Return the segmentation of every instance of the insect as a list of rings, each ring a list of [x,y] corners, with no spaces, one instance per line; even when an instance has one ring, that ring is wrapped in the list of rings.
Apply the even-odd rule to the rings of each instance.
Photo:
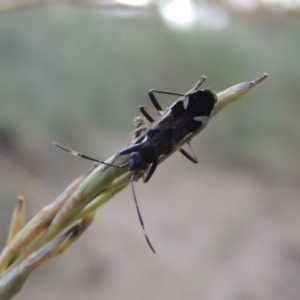
[[[195,154],[189,142],[190,141],[186,141],[192,153],[192,155],[182,148],[180,144],[196,131],[202,127],[208,121],[217,101],[217,96],[213,91],[208,89],[202,90],[198,90],[201,84],[207,79],[203,75],[193,88],[184,95],[177,93],[158,90],[149,90],[148,95],[156,110],[151,109],[141,105],[139,109],[153,126],[145,135],[147,136],[142,140],[143,136],[133,146],[125,148],[122,152],[131,153],[137,150],[141,157],[145,161],[149,163],[149,167],[143,179],[145,183],[151,178],[156,168],[159,156],[163,154],[167,154],[176,149],[182,153],[186,157],[194,163],[198,162]],[[153,93],[157,93],[181,96],[173,105],[164,112]],[[161,153],[157,153],[156,158],[152,157],[152,160],[147,160],[147,154],[153,151],[151,148],[162,149]],[[161,117],[156,123],[147,111],[160,115]],[[147,146],[146,154],[140,152],[140,148]]]
[[[149,246],[154,253],[156,253],[146,233],[144,223],[138,206],[133,183],[137,178],[138,174],[142,173],[144,183],[148,182],[155,171],[161,157],[168,154],[175,149],[181,152],[183,155],[194,163],[199,162],[188,140],[187,142],[192,154],[181,148],[181,144],[185,141],[196,131],[206,124],[214,108],[217,101],[217,95],[210,89],[199,90],[200,85],[207,79],[203,75],[193,88],[185,94],[182,94],[153,89],[148,92],[149,97],[156,110],[143,106],[138,107],[142,113],[153,126],[118,153],[122,156],[125,155],[130,155],[129,161],[120,165],[115,165],[104,162],[76,152],[56,143],[53,143],[60,148],[74,155],[113,167],[122,168],[129,167],[129,170],[133,172],[131,179],[131,183],[133,195],[140,223]],[[173,103],[171,107],[163,111],[154,94],[156,93],[180,96],[180,98]],[[149,113],[157,114],[161,116],[156,123]]]

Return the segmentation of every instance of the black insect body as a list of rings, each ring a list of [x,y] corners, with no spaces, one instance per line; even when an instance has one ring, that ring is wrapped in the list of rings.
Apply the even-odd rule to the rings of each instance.
[[[155,171],[160,158],[165,155],[176,149],[194,163],[198,162],[193,150],[187,138],[207,123],[217,101],[217,96],[213,91],[208,89],[202,90],[197,90],[206,79],[203,75],[195,86],[191,90],[185,94],[176,93],[157,90],[150,90],[148,94],[156,110],[141,106],[139,109],[148,120],[153,124],[152,127],[139,137],[130,145],[119,151],[120,156],[130,154],[130,158],[127,163],[120,165],[115,165],[100,161],[74,151],[55,143],[54,144],[60,148],[74,155],[114,167],[121,168],[129,167],[129,170],[133,172],[131,179],[132,190],[138,215],[145,237],[150,248],[155,253],[154,249],[150,242],[145,230],[143,222],[135,194],[133,183],[137,178],[137,174],[143,173],[143,181],[147,183]],[[164,112],[153,93],[157,93],[181,96],[173,105]],[[182,142],[187,142],[192,154],[180,147]],[[157,122],[150,116],[148,112],[157,114],[161,116]]]
[[[146,183],[150,179],[156,168],[160,156],[171,152],[172,148],[172,144],[171,137],[172,139],[174,128],[168,128],[163,130],[157,129],[150,129],[142,136],[142,140],[139,139],[139,141],[132,145],[127,147],[119,152],[120,155],[130,154],[130,159],[126,166],[128,165],[130,170],[135,172],[132,178],[133,182],[135,173],[141,171],[144,173],[143,180]],[[124,165],[120,166],[124,168]]]
[[[149,96],[157,111],[148,108],[140,105],[140,110],[144,115],[154,126],[133,144],[120,151],[120,155],[130,154],[129,166],[130,170],[134,171],[147,170],[146,174],[143,178],[144,182],[148,181],[154,173],[160,156],[167,154],[176,148],[185,156],[194,163],[198,162],[193,150],[188,142],[187,142],[192,152],[192,155],[180,147],[182,141],[187,139],[188,137],[207,123],[217,101],[217,96],[213,91],[208,89],[202,90],[197,90],[205,78],[202,78],[191,91],[184,95],[169,92],[154,90],[149,91]],[[178,95],[182,96],[164,113],[153,93],[155,92],[166,94]],[[158,113],[162,116],[156,123],[147,111]]]

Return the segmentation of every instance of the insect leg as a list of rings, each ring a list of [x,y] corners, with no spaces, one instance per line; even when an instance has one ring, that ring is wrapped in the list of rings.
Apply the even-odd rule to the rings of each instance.
[[[152,112],[150,113],[161,115],[159,112],[153,109],[143,106],[139,106],[139,108],[141,112],[148,121],[153,124],[155,123],[154,119],[149,115],[147,111]]]
[[[159,90],[151,89],[148,93],[149,97],[155,108],[156,108],[160,115],[163,115],[163,111],[155,96],[154,97],[154,93],[158,93],[172,95],[180,96],[184,96],[183,94],[171,92]]]
[[[198,163],[198,160],[194,151],[190,143],[191,142],[187,142],[187,144],[190,149],[192,153],[193,154],[188,153],[187,151],[180,147],[177,148],[178,150],[179,151],[187,158],[191,161],[196,164]]]
[[[154,253],[156,253],[150,241],[146,232],[144,224],[139,208],[135,193],[134,186],[134,181],[136,173],[136,171],[132,176],[131,181],[132,191],[136,208],[137,212],[141,227],[142,227],[144,236],[150,248],[153,252]]]
[[[184,95],[186,95],[190,93],[199,89],[199,88],[202,84],[207,78],[206,76],[202,75],[198,81],[197,82],[195,86]]]
[[[143,176],[143,180],[145,184],[146,183],[149,181],[153,174],[156,169],[158,162],[159,161],[154,161],[156,162],[151,163],[147,171],[145,176]]]

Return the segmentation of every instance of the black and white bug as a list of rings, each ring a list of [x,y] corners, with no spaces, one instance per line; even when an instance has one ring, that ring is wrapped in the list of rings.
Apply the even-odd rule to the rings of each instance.
[[[69,149],[61,145],[54,143],[58,147],[74,155],[113,167],[122,168],[129,167],[129,170],[133,172],[131,179],[132,190],[137,211],[140,223],[143,229],[144,235],[151,250],[155,253],[154,249],[150,242],[145,230],[144,223],[138,205],[134,189],[133,183],[137,178],[138,174],[142,173],[144,182],[147,183],[155,171],[160,158],[165,155],[176,149],[194,163],[198,162],[193,150],[189,142],[187,142],[192,154],[181,148],[181,143],[186,141],[192,134],[206,124],[210,117],[215,107],[217,100],[217,96],[214,91],[209,89],[199,90],[200,85],[207,79],[203,75],[193,88],[185,94],[156,90],[151,90],[147,93],[156,110],[142,106],[138,107],[143,114],[153,126],[119,152],[119,155],[130,155],[129,161],[121,165],[115,165],[106,163]],[[172,106],[163,111],[154,94],[157,93],[180,96],[178,100],[172,104]],[[160,115],[161,116],[156,123],[148,112]]]
[[[158,90],[149,90],[148,95],[156,110],[151,109],[144,106],[138,107],[144,116],[154,125],[145,133],[146,137],[142,140],[143,136],[133,145],[126,148],[119,153],[131,153],[136,161],[139,156],[139,161],[143,161],[149,164],[148,169],[143,178],[144,182],[148,181],[155,171],[158,161],[159,155],[167,154],[176,149],[182,153],[186,157],[194,163],[198,162],[195,154],[189,142],[187,142],[192,154],[181,148],[181,143],[207,123],[217,101],[217,96],[214,91],[209,89],[199,90],[200,85],[207,79],[203,75],[193,88],[184,95],[177,93]],[[163,111],[154,94],[159,93],[164,94],[181,96],[172,106]],[[157,156],[147,160],[147,154],[152,151],[155,153],[154,148],[164,150],[159,153],[156,152]],[[160,115],[161,117],[156,123],[147,111]],[[141,154],[140,149],[144,150]],[[143,148],[147,148],[146,152]],[[136,150],[138,154],[134,154]]]

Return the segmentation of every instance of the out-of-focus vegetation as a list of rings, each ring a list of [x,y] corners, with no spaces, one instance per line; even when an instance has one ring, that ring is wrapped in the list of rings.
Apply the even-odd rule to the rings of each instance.
[[[0,86],[2,95],[0,115],[2,147],[12,147],[14,151],[21,151],[13,145],[28,139],[25,131],[29,129],[31,137],[41,135],[45,140],[62,139],[77,146],[84,145],[84,149],[90,150],[86,142],[95,138],[105,142],[101,130],[125,134],[130,131],[132,118],[139,113],[137,107],[141,104],[148,104],[147,89],[154,88],[183,92],[203,73],[209,78],[207,85],[218,91],[239,79],[248,79],[266,70],[273,79],[259,91],[252,100],[237,105],[225,114],[210,134],[207,142],[218,145],[213,158],[224,162],[224,154],[231,163],[248,163],[272,167],[275,172],[284,171],[290,176],[294,176],[300,166],[295,163],[299,138],[298,97],[299,93],[298,76],[299,29],[297,21],[283,20],[267,24],[232,23],[226,29],[215,32],[205,32],[200,27],[189,31],[177,32],[170,31],[159,18],[154,16],[142,19],[116,18],[94,10],[58,7],[35,9],[1,15],[0,34],[1,59]],[[32,141],[32,148],[39,147],[39,141]],[[162,104],[166,105],[174,100],[162,99]]]
[[[0,14],[0,159],[0,181],[1,217],[0,244],[4,245],[10,217],[17,195],[25,193],[25,197],[40,207],[47,203],[71,181],[87,168],[86,162],[70,158],[51,146],[52,141],[57,141],[99,159],[105,159],[123,146],[132,127],[132,118],[139,114],[138,105],[151,106],[146,92],[151,88],[182,92],[186,92],[203,73],[209,78],[205,84],[217,92],[235,83],[252,79],[266,71],[270,76],[268,80],[244,99],[227,109],[210,123],[200,138],[196,138],[193,143],[200,162],[227,174],[245,172],[254,176],[263,182],[273,182],[281,190],[289,189],[293,195],[298,193],[300,169],[299,150],[300,133],[299,76],[300,27],[298,18],[278,15],[264,19],[257,17],[231,20],[228,26],[218,31],[205,30],[199,26],[187,31],[172,31],[156,13],[132,17],[121,17],[101,10],[76,7],[58,6],[54,7],[39,7],[21,11],[14,11]],[[170,105],[175,98],[159,97],[163,107]],[[290,194],[282,193],[282,202],[290,198]],[[28,189],[24,192],[25,178]],[[45,188],[37,192],[43,183]],[[203,170],[200,163],[197,170]],[[283,299],[298,299],[292,297]]]

